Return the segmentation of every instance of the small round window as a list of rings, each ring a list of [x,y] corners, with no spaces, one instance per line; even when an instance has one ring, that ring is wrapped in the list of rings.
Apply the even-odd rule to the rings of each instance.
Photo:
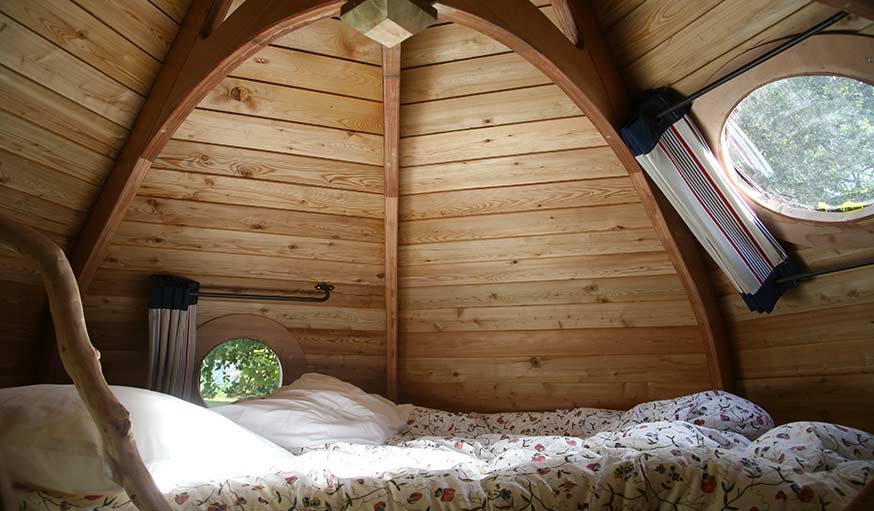
[[[225,405],[242,399],[266,396],[281,386],[282,376],[281,364],[275,352],[260,342],[244,338],[226,341],[211,350],[201,363],[199,388],[201,397],[208,407]]]
[[[723,155],[729,168],[733,167],[754,198],[765,206],[781,212],[794,210],[827,213],[826,217],[808,214],[803,216],[829,220],[839,220],[849,212],[860,213],[874,202],[874,86],[858,80],[837,76],[812,75],[791,77],[772,82],[755,90],[733,110],[723,129]]]

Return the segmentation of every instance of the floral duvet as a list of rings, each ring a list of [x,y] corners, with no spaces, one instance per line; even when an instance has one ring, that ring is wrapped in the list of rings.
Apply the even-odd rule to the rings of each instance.
[[[174,510],[332,510],[355,509],[378,511],[389,509],[542,510],[726,510],[843,509],[874,476],[874,435],[827,423],[801,422],[774,427],[769,415],[754,404],[725,392],[708,392],[671,400],[642,404],[626,412],[584,408],[543,413],[457,414],[415,407],[406,430],[384,446],[333,444],[300,454],[296,470],[174,489],[167,495]],[[125,496],[58,497],[38,491],[22,491],[21,510],[134,509]]]

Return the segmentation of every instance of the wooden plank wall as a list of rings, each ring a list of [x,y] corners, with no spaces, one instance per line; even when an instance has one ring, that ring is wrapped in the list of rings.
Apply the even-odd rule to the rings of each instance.
[[[333,283],[337,287],[329,303],[317,304],[218,300],[201,300],[198,310],[199,323],[234,312],[268,316],[286,326],[304,347],[307,369],[334,375],[378,393],[384,389],[384,324],[382,78],[379,47],[334,19],[327,19],[275,41],[225,79],[186,120],[158,158],[120,228],[86,300],[89,325],[115,382],[141,385],[145,374],[147,289],[149,274],[163,272],[193,278],[210,290],[292,294],[310,293],[318,280]]]
[[[728,322],[741,393],[767,408],[779,423],[800,420],[825,420],[874,431],[874,317],[874,269],[860,269],[810,281],[783,297],[772,315],[750,313],[726,278],[714,265],[712,276],[720,292],[723,311]],[[740,63],[736,58],[752,48],[802,31],[833,14],[836,10],[808,0],[720,0],[691,2],[682,0],[596,0],[599,16],[629,84],[640,90],[668,85],[686,94],[696,89]],[[874,249],[840,249],[787,246],[804,266],[815,269],[874,256]],[[828,29],[874,36],[874,21],[852,16]]]
[[[403,43],[400,203],[400,399],[434,407],[483,411],[541,409],[587,405],[624,408],[646,400],[670,397],[707,388],[710,382],[701,340],[688,299],[624,170],[592,125],[554,84],[519,56],[485,36],[454,24],[439,24]],[[552,7],[539,3],[550,17]]]
[[[0,212],[44,232],[66,249],[76,236],[123,142],[177,31],[189,0],[29,0],[0,2]],[[42,283],[27,262],[4,248],[0,249],[0,345],[5,353],[0,360],[0,387],[32,383],[37,360],[36,351],[44,326],[45,299]]]

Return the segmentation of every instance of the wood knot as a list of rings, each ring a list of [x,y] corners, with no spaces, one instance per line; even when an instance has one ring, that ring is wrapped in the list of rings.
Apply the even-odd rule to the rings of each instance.
[[[538,357],[534,356],[536,357],[531,357],[529,360],[530,365],[535,368],[539,368],[542,367],[542,360]]]
[[[259,224],[252,224],[250,227],[251,229],[256,230],[261,230],[264,228],[263,225]]]
[[[249,97],[249,92],[247,89],[240,87],[234,87],[230,90],[230,94],[233,99],[239,101],[244,101]]]

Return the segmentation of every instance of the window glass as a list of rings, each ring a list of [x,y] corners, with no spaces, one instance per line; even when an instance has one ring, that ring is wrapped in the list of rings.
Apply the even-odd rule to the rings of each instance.
[[[726,160],[764,203],[806,210],[839,213],[861,209],[874,203],[874,86],[857,80],[838,76],[811,75],[791,77],[770,83],[755,90],[735,108],[723,130],[723,144]]]
[[[243,399],[268,395],[281,385],[282,377],[281,364],[275,352],[262,343],[249,339],[242,338],[227,341],[213,348],[204,359],[200,368],[200,394],[205,404],[209,407],[224,405]]]

